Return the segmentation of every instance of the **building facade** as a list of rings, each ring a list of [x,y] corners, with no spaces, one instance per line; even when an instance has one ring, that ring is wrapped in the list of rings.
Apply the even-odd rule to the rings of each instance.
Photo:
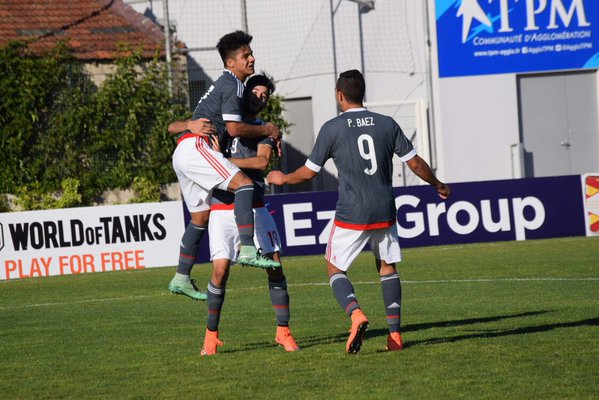
[[[303,164],[321,125],[338,113],[333,94],[335,78],[342,71],[355,68],[363,72],[367,81],[366,101],[370,109],[394,116],[416,145],[418,151],[435,169],[439,177],[448,182],[460,182],[576,174],[599,170],[598,86],[599,42],[599,3],[595,0],[432,0],[422,1],[400,0],[355,1],[343,0],[208,0],[198,2],[168,0],[169,18],[177,39],[188,45],[190,88],[200,94],[192,95],[191,105],[222,71],[222,63],[214,46],[222,35],[237,29],[246,30],[254,36],[253,46],[258,71],[265,69],[279,82],[277,92],[285,97],[286,117],[292,123],[291,134],[285,137],[288,170]],[[164,19],[164,3],[154,0],[127,0],[128,4],[144,15]],[[336,169],[329,162],[319,180],[301,190],[336,188]],[[397,162],[395,185],[419,184]]]

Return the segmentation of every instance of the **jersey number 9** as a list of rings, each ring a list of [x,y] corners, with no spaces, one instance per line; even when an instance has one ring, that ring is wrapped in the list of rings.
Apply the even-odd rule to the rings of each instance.
[[[370,161],[370,167],[363,170],[368,175],[373,175],[377,170],[377,163],[375,150],[374,143],[372,137],[366,134],[363,134],[358,137],[357,142],[359,152],[362,158],[367,161]]]

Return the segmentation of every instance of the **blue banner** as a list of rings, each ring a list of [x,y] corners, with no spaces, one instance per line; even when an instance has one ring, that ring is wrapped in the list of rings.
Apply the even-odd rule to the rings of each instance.
[[[595,0],[436,0],[436,23],[440,77],[449,77],[492,74],[577,69],[590,69],[599,68],[599,1]]]
[[[580,176],[568,176],[451,184],[452,196],[447,202],[440,199],[433,188],[427,185],[395,189],[400,245],[405,248],[423,246],[481,242],[536,239],[585,235],[585,224]],[[266,197],[267,206],[275,220],[283,243],[283,254],[290,255],[324,254],[333,221],[336,202],[338,197],[337,192],[311,192],[305,193],[271,195]],[[208,262],[208,241],[204,238],[197,262]],[[185,221],[190,221],[186,211]]]

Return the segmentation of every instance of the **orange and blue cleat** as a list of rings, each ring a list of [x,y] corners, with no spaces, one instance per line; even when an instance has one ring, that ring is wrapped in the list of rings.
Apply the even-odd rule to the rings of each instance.
[[[291,352],[300,350],[300,349],[296,342],[291,334],[290,327],[278,326],[276,332],[275,342],[282,346],[283,346],[286,351]]]
[[[346,349],[347,353],[351,354],[355,354],[359,352],[364,338],[364,335],[369,326],[368,319],[360,309],[356,309],[351,315],[352,324],[349,337],[346,345]]]
[[[403,349],[403,343],[401,335],[399,332],[391,332],[387,337],[387,345],[386,349],[389,351],[399,351]]]
[[[212,355],[217,354],[217,347],[222,346],[223,342],[218,339],[218,331],[211,331],[207,329],[206,332],[203,347],[201,351],[201,356]]]

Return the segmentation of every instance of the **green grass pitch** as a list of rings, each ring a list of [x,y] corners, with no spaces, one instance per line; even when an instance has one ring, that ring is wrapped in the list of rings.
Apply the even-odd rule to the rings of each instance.
[[[220,337],[224,343],[216,357],[199,357],[206,321],[206,304],[166,293],[174,268],[165,268],[0,282],[0,398],[5,399],[163,399],[474,399],[595,399],[599,397],[599,237],[522,241],[403,249],[403,262],[398,265],[403,284],[402,324],[406,346],[403,352],[385,353],[386,326],[379,283],[370,253],[362,253],[349,272],[361,305],[371,321],[361,352],[353,357],[344,352],[350,320],[340,310],[329,287],[323,256],[287,257],[284,262],[291,300],[292,330],[302,351],[290,354],[274,344],[275,322],[264,271],[233,266],[221,320]],[[209,264],[196,265],[192,274],[204,289],[210,273]]]

